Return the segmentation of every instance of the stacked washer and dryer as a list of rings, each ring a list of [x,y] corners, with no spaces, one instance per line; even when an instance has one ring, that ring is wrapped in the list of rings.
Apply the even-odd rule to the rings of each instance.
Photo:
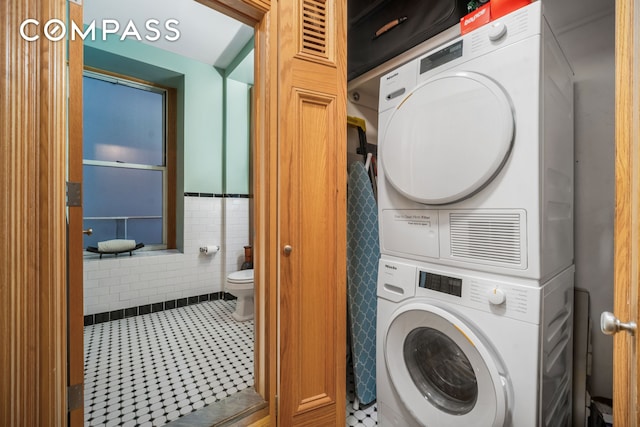
[[[491,426],[565,426],[571,421],[573,285],[573,86],[571,69],[545,19],[540,0],[424,54],[381,78],[379,108],[379,210],[381,259],[378,280],[377,392],[379,425],[444,427]]]

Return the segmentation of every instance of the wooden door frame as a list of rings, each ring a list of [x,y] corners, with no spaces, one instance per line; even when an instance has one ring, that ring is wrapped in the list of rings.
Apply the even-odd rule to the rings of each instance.
[[[0,41],[0,215],[0,334],[3,342],[0,350],[0,425],[41,426],[60,426],[66,424],[67,341],[66,320],[65,166],[66,100],[65,43],[51,41],[45,38],[29,42],[21,37],[19,29],[24,19],[31,18],[43,23],[53,18],[65,20],[66,4],[64,0],[9,0],[0,3],[0,20],[4,33]]]
[[[276,425],[277,361],[277,302],[278,266],[277,213],[278,118],[279,114],[277,99],[278,77],[277,8],[273,7],[271,0],[196,0],[254,28],[254,94],[253,103],[254,131],[251,163],[252,163],[254,208],[254,224],[255,234],[253,238],[256,293],[256,329],[255,377],[256,390],[268,403],[268,412],[257,414],[262,420],[260,425]],[[256,420],[255,414],[251,419]]]
[[[68,206],[67,211],[67,291],[68,311],[66,328],[68,335],[68,381],[67,386],[74,391],[74,398],[69,391],[67,398],[72,401],[69,405],[69,427],[82,427],[84,423],[84,331],[83,242],[83,208],[81,203],[76,206]],[[68,140],[67,181],[75,183],[82,183],[82,173],[83,95],[82,91],[84,58],[82,39],[68,41],[68,84],[69,102],[67,107],[68,119]],[[69,22],[83,22],[83,5],[69,2]]]
[[[255,346],[258,350],[254,355],[255,369],[254,373],[256,390],[268,403],[268,409],[249,417],[251,421],[261,420],[259,425],[276,425],[277,361],[277,293],[278,271],[277,212],[278,119],[279,115],[277,99],[278,78],[277,9],[273,8],[271,0],[196,0],[199,2],[254,28],[254,96],[252,105],[254,121],[254,131],[251,163],[253,180],[254,216],[253,256],[256,294],[256,319]]]

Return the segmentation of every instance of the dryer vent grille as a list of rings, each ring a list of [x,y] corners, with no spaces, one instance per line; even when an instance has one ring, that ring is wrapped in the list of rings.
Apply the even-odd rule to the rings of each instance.
[[[476,213],[450,213],[450,239],[451,256],[493,263],[504,263],[514,265],[520,265],[522,256],[521,249],[521,216],[517,213],[480,214]]]

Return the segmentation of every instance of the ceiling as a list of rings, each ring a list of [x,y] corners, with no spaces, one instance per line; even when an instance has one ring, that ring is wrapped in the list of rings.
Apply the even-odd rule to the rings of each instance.
[[[615,4],[615,0],[542,0],[546,17],[557,36],[569,31],[613,13]]]
[[[129,21],[133,21],[142,38],[142,42],[225,70],[231,62],[251,39],[254,29],[193,0],[84,0],[84,24],[96,20],[96,27],[101,28],[103,19],[115,19],[120,25],[120,35]],[[169,19],[176,19],[180,24],[174,25],[180,32],[180,38],[173,42],[165,40],[164,35],[173,35],[163,29],[163,23]],[[154,36],[145,27],[145,22],[152,18],[161,22],[158,28],[162,33],[162,37],[156,41],[145,40],[145,35]]]

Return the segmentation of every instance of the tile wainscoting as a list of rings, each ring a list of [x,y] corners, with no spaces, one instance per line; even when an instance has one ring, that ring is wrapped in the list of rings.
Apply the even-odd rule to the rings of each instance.
[[[217,292],[213,293],[194,296],[154,303],[114,310],[110,312],[106,312],[84,315],[84,326],[88,326],[101,323],[129,318],[141,315],[159,312],[172,309],[184,307],[203,302],[222,300],[228,301],[238,299],[234,296],[225,292]]]
[[[158,308],[167,301],[180,300],[223,292],[225,279],[228,274],[239,269],[244,259],[244,247],[249,241],[249,198],[245,196],[217,195],[206,193],[184,193],[184,230],[183,253],[176,250],[136,252],[132,255],[106,256],[101,259],[96,255],[85,256],[84,264],[84,315],[94,315],[115,312],[114,319],[118,316],[120,310],[124,311],[147,306]],[[222,248],[218,253],[207,255],[200,254],[199,248],[205,245],[218,245]]]

